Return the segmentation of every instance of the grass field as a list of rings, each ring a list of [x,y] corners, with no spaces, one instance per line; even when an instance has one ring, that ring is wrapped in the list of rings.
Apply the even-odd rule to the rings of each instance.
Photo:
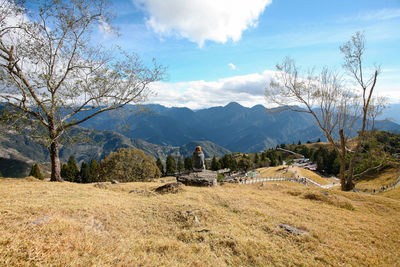
[[[379,195],[384,196],[386,197],[395,199],[400,200],[400,185],[397,185],[395,189],[387,191],[385,191],[381,193],[379,193]]]
[[[54,183],[29,179],[0,179],[0,266],[29,266],[44,265],[67,266],[211,266],[344,266],[396,266],[400,261],[400,201],[384,197],[304,187],[295,183],[274,183],[247,185],[228,184],[212,188],[188,187],[178,194],[157,194],[153,191],[161,183],[133,183],[96,186],[92,184]],[[302,235],[291,234],[280,228],[279,224],[287,224],[308,232]]]
[[[370,175],[363,175],[362,180],[356,181],[356,189],[361,191],[370,192],[375,189],[375,190],[379,190],[382,186],[386,186],[392,184],[400,175],[400,171],[399,164],[397,164],[383,170],[378,173],[368,174]]]
[[[289,166],[289,169],[287,165],[283,165],[281,166],[262,168],[257,169],[260,173],[261,177],[265,178],[282,177],[292,178],[301,177],[306,177],[313,180],[318,183],[322,185],[330,184],[332,182],[328,180],[312,171],[302,168],[293,166]]]

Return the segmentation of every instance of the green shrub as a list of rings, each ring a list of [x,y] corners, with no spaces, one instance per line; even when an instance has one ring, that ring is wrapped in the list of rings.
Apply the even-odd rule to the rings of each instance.
[[[126,149],[128,148],[120,148],[117,152],[113,152],[102,160],[100,166],[100,179],[109,181],[113,180],[117,180],[121,182],[148,181],[154,178],[160,177],[161,173],[154,160],[152,157],[148,156],[141,150],[134,148]]]
[[[40,171],[38,164],[37,163],[33,165],[32,164],[31,172],[30,170],[29,176],[32,176],[38,179],[42,180],[44,179]]]
[[[218,173],[217,176],[217,180],[219,183],[223,181],[224,175],[222,173]]]

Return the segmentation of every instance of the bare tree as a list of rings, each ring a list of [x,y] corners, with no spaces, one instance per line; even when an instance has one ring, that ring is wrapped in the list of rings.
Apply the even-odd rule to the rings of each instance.
[[[342,190],[348,191],[354,188],[353,178],[354,168],[362,142],[363,142],[368,120],[368,115],[376,114],[376,110],[381,109],[373,104],[375,111],[371,109],[371,102],[373,93],[379,73],[379,68],[375,67],[373,74],[366,82],[363,61],[363,57],[365,50],[365,40],[363,34],[357,32],[349,41],[339,48],[344,55],[344,67],[356,82],[359,88],[347,87],[342,75],[324,68],[317,76],[314,71],[303,72],[292,59],[286,58],[283,63],[276,66],[277,74],[275,78],[266,89],[266,98],[276,104],[285,106],[291,110],[308,113],[312,115],[317,125],[340,156],[340,177]],[[353,128],[358,122],[362,122],[358,133],[358,137],[350,150],[348,140]],[[348,169],[346,165],[346,158],[350,158],[350,163]]]
[[[19,3],[0,0],[0,99],[47,129],[43,137],[47,142],[50,154],[52,170],[51,181],[61,181],[59,155],[59,139],[67,129],[83,122],[103,112],[121,108],[130,103],[142,103],[150,93],[149,86],[152,82],[162,79],[165,70],[153,60],[154,65],[150,68],[146,67],[137,55],[128,54],[120,49],[107,50],[97,44],[92,44],[91,33],[99,27],[109,28],[110,13],[106,10],[108,3],[104,0],[95,1],[83,0],[60,1],[56,0],[41,1],[33,6],[37,9],[26,11]]]

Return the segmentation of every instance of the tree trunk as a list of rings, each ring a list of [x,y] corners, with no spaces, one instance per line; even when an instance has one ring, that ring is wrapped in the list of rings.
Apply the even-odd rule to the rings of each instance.
[[[61,176],[61,170],[59,158],[58,144],[57,140],[53,140],[49,149],[51,161],[51,177],[50,181],[55,181],[62,182],[64,181]]]
[[[342,128],[339,132],[340,138],[340,153],[341,151],[340,158],[340,172],[341,190],[344,191],[349,191],[353,189],[354,188],[354,184],[352,181],[352,176],[349,176],[349,174],[346,175],[345,171],[346,169],[346,153],[347,155],[346,148],[345,140],[343,130]]]
[[[345,139],[344,141],[343,129],[342,131],[342,128],[339,132],[340,136],[340,175],[341,189],[344,191],[345,186],[346,182],[345,178],[346,160]]]

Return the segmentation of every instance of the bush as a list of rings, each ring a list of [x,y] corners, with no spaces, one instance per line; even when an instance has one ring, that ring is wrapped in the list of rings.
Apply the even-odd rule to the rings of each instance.
[[[44,179],[40,171],[38,164],[37,163],[33,165],[32,164],[31,172],[30,170],[29,176],[32,176],[38,179],[42,180]]]
[[[217,176],[217,182],[219,182],[219,183],[223,181],[224,177],[225,176],[221,173],[218,173]]]
[[[133,148],[128,149],[126,148],[120,148],[117,152],[113,152],[102,160],[100,166],[100,179],[109,181],[113,180],[117,180],[121,182],[148,181],[153,178],[160,177],[161,173],[159,169],[155,163],[153,158],[147,155],[141,150]]]

